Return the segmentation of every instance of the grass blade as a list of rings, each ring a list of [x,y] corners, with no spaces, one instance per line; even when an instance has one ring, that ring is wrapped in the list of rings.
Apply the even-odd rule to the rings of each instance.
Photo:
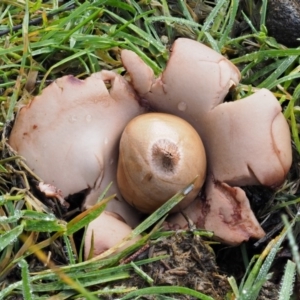
[[[209,30],[213,23],[214,25],[214,21],[223,6],[228,6],[228,0],[219,0],[216,5],[212,10],[208,17],[206,19],[204,23],[197,39],[199,41],[203,41],[203,38],[205,34],[205,32],[209,31]]]
[[[170,294],[180,294],[189,295],[197,299],[206,300],[215,300],[211,297],[205,295],[199,292],[184,287],[170,286],[161,286],[159,287],[153,287],[141,289],[132,292],[121,298],[120,300],[135,299],[139,299],[140,296],[149,295]]]
[[[284,275],[282,279],[280,293],[279,291],[279,296],[278,300],[288,300],[292,294],[295,278],[296,271],[295,273],[296,268],[296,264],[290,260],[288,260],[286,265]]]
[[[21,269],[22,282],[23,282],[22,288],[23,292],[24,300],[31,300],[33,299],[32,294],[32,290],[30,282],[30,277],[29,273],[28,266],[27,262],[23,259],[19,262]]]
[[[290,65],[294,63],[294,61],[299,57],[295,55],[291,56],[289,56],[284,60],[283,60],[281,64],[277,66],[276,70],[266,79],[257,86],[257,87],[261,88],[266,87],[264,88],[269,88],[273,86],[275,86],[274,83],[274,81],[278,79],[287,69]]]
[[[151,226],[161,219],[176,205],[186,196],[188,192],[190,192],[193,188],[194,187],[193,183],[189,185],[184,189],[179,192],[170,199],[159,208],[149,217],[135,228],[132,233],[132,236],[135,237],[142,233],[146,230]]]
[[[2,235],[0,235],[0,251],[1,251],[7,247],[9,245],[13,243],[17,240],[18,236],[22,233],[24,228],[23,225],[20,225],[14,228],[9,231],[8,231]]]
[[[224,32],[222,34],[219,42],[218,43],[220,49],[222,49],[224,46],[226,42],[229,37],[230,32],[231,33],[235,20],[238,9],[239,0],[232,0],[231,3],[228,14],[229,14],[229,21]]]
[[[289,225],[286,215],[284,215],[283,214],[282,219],[284,223],[287,228],[287,235],[289,242],[290,248],[292,252],[294,262],[296,263],[297,271],[298,275],[300,275],[300,261],[299,246],[298,246],[292,231],[290,226]],[[299,213],[295,216],[298,217],[299,217]]]
[[[110,196],[106,198],[107,199],[102,200],[96,204],[94,206],[83,212],[67,223],[67,230],[66,234],[68,235],[72,235],[73,234],[82,228],[86,226],[92,221],[98,217],[105,208],[106,204],[112,199],[113,199],[115,195]]]

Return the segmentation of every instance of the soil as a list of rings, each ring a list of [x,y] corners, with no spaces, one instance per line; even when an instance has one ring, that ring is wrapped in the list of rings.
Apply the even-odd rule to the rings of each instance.
[[[224,299],[230,288],[227,278],[224,273],[220,272],[216,264],[216,259],[213,251],[209,244],[199,236],[192,233],[182,233],[178,232],[172,236],[158,240],[147,251],[147,255],[152,257],[164,255],[170,255],[167,259],[160,260],[156,262],[142,266],[141,269],[154,280],[153,286],[182,286],[190,288],[209,296],[213,297],[215,300]],[[150,286],[146,281],[137,274],[133,272],[132,277],[128,280],[116,283],[116,285],[124,285],[122,286],[144,288]],[[176,299],[181,300],[191,300],[196,298],[191,296],[175,294],[177,295],[168,295]],[[145,296],[140,299],[158,299],[157,296]],[[115,299],[113,295],[112,298],[105,299]]]
[[[234,248],[222,245],[212,248],[208,241],[203,240],[199,235],[195,235],[191,232],[187,233],[178,232],[172,236],[158,240],[148,249],[142,253],[138,251],[140,259],[145,259],[145,257],[152,257],[165,255],[169,255],[168,258],[149,264],[140,267],[153,281],[153,286],[181,286],[190,288],[211,297],[216,300],[233,299],[230,295],[232,290],[228,282],[228,277],[234,276],[238,283],[238,285],[245,273],[240,248],[236,247]],[[271,279],[266,282],[261,290],[257,300],[264,300],[277,299],[280,286],[280,279],[286,263],[286,258],[280,258],[276,260],[272,269],[273,275]],[[114,282],[115,287],[119,286],[134,287],[139,289],[149,287],[149,283],[132,270],[131,279]],[[185,300],[192,300],[197,298],[187,295],[173,294],[169,294],[170,299]],[[148,295],[138,299],[157,300],[161,298],[156,295]],[[117,298],[121,295],[111,295],[102,298],[106,300],[112,300]],[[247,250],[251,252],[250,245]],[[126,262],[130,262],[130,257]],[[296,288],[300,284],[296,283]]]

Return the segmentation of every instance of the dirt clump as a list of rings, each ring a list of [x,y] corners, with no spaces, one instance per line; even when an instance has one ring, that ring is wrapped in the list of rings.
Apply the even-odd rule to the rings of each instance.
[[[158,239],[154,243],[147,251],[147,256],[152,257],[168,255],[168,257],[158,261],[140,267],[146,274],[154,280],[153,286],[183,286],[197,291],[212,297],[216,300],[225,298],[226,293],[231,290],[226,276],[220,272],[216,264],[215,256],[213,251],[208,244],[198,235],[191,233],[183,232],[177,233],[171,236]],[[148,287],[150,285],[137,274],[133,273],[130,279],[121,283],[127,286],[134,286],[140,288]],[[173,296],[177,299],[191,300],[197,298],[190,296],[176,294],[168,296]],[[149,295],[141,299],[158,299],[157,296]]]

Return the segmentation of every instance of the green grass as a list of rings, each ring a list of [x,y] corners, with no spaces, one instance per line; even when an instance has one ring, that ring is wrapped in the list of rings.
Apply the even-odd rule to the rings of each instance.
[[[186,294],[198,299],[213,299],[208,296],[185,287],[149,287],[138,290],[127,286],[112,287],[111,282],[130,277],[130,272],[134,270],[144,276],[138,267],[162,258],[143,259],[132,264],[119,264],[120,260],[141,247],[156,233],[164,217],[174,204],[182,198],[181,192],[157,212],[135,229],[129,239],[141,233],[146,233],[141,241],[118,254],[108,256],[114,249],[94,259],[84,262],[81,248],[79,253],[74,245],[73,235],[101,213],[110,198],[106,198],[89,211],[83,212],[68,222],[60,220],[52,214],[50,209],[32,194],[27,177],[34,176],[22,161],[14,154],[6,143],[6,136],[18,107],[27,102],[51,81],[65,74],[73,74],[82,79],[93,73],[105,69],[114,70],[120,73],[124,70],[119,57],[120,49],[132,49],[158,74],[164,69],[169,55],[168,49],[176,37],[183,36],[203,42],[227,57],[240,68],[243,78],[235,93],[236,99],[245,97],[261,87],[270,89],[282,105],[284,114],[291,128],[294,152],[293,168],[296,173],[300,155],[299,124],[300,69],[299,65],[300,49],[284,47],[268,36],[265,24],[267,6],[264,0],[258,27],[253,24],[253,16],[256,12],[250,1],[244,1],[245,7],[239,0],[198,1],[205,14],[197,16],[191,9],[196,1],[133,1],[104,0],[96,1],[53,1],[3,0],[0,4],[0,128],[3,133],[1,145],[0,180],[0,299],[8,299],[14,295],[23,295],[24,299],[46,299],[54,293],[61,299],[98,299],[97,295],[119,295],[120,299],[140,299],[144,294],[161,295],[159,299],[170,299],[168,294]],[[283,187],[277,192],[273,200],[260,209],[260,221],[279,213],[287,215],[282,222],[284,229],[278,236],[273,238],[257,256],[247,257],[247,250],[244,254],[248,262],[243,279],[239,281],[231,276],[229,280],[232,288],[230,299],[256,299],[264,282],[268,279],[273,261],[287,235],[293,259],[287,260],[278,300],[291,298],[295,274],[300,275],[300,261],[297,245],[299,195],[297,178],[290,176]],[[242,34],[230,36],[237,21],[247,23],[250,29]],[[46,254],[50,247],[57,252],[49,260]],[[17,272],[23,280],[13,280],[13,272]],[[46,266],[34,262],[35,268],[31,268],[35,257]],[[145,281],[149,283],[152,279],[145,276]]]

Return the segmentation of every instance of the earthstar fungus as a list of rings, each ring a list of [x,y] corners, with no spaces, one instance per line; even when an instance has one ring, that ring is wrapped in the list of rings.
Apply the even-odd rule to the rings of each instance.
[[[174,147],[164,147],[173,143],[167,137],[173,137],[175,146],[183,140],[170,131],[165,137],[160,130],[153,130],[169,118],[173,119],[179,117],[188,122],[196,131],[191,139],[197,144],[199,154],[195,159],[187,148],[187,160],[181,160],[186,164],[205,165],[203,151],[197,139],[201,137],[205,149],[207,161],[207,176],[203,192],[205,199],[195,198],[202,184],[203,178],[199,182],[195,193],[178,207],[198,226],[213,231],[218,239],[230,244],[238,244],[252,237],[259,238],[265,234],[251,210],[248,200],[241,186],[260,184],[277,188],[284,180],[292,161],[289,128],[277,100],[270,91],[263,89],[241,100],[222,103],[230,88],[238,84],[240,77],[238,69],[223,56],[196,41],[180,38],[174,42],[166,69],[157,79],[153,72],[133,51],[122,50],[122,61],[131,78],[130,84],[121,76],[109,71],[101,71],[84,80],[79,80],[72,76],[65,76],[56,80],[26,106],[22,107],[18,113],[8,143],[25,158],[28,165],[45,182],[40,189],[61,199],[84,190],[86,194],[85,207],[94,205],[102,191],[113,181],[110,193],[116,193],[117,197],[108,203],[106,210],[88,226],[85,244],[85,257],[91,252],[96,255],[115,245],[139,223],[139,215],[136,210],[123,200],[116,182],[120,138],[125,127],[133,118],[147,111],[140,104],[145,102],[163,118],[151,123],[146,134],[139,130],[132,134],[145,142],[129,141],[135,152],[140,147],[160,158],[173,158],[167,162],[174,162]],[[152,189],[155,204],[136,205],[134,197],[147,199],[142,185],[138,195],[126,194],[127,183],[134,185],[145,178],[149,180],[149,169],[139,166],[139,158],[133,163],[140,168],[134,176],[128,176],[126,164],[134,162],[129,153],[125,158],[121,144],[120,164],[122,168],[118,175],[119,184],[126,200],[144,212],[150,212],[157,208],[161,185]],[[169,219],[169,227],[187,228],[187,222],[181,213],[173,213]],[[202,177],[197,166],[190,176],[184,175],[184,187],[197,176]],[[171,179],[166,186],[171,196],[182,187],[173,188]],[[162,147],[146,147],[149,141]],[[94,234],[95,247],[90,251],[91,240]],[[155,114],[150,113],[142,117],[152,119]],[[163,113],[175,115],[166,117]],[[107,90],[106,83],[112,87]],[[138,157],[138,151],[132,155]]]
[[[222,102],[231,87],[237,85],[240,79],[240,74],[237,68],[224,57],[206,46],[195,41],[179,37],[172,46],[170,58],[163,73],[156,79],[152,71],[135,53],[128,50],[122,50],[122,61],[130,76],[132,85],[142,99],[147,102],[155,110],[179,116],[187,121],[196,129],[202,140],[206,151],[208,174],[204,192],[207,201],[198,200],[183,211],[197,224],[202,224],[205,229],[214,231],[216,237],[230,244],[237,244],[252,237],[261,238],[264,234],[251,210],[248,199],[239,186],[260,184],[272,187],[276,187],[283,183],[292,161],[290,133],[288,125],[282,113],[281,108],[277,100],[270,91],[263,89],[244,99],[232,102]],[[169,220],[172,225],[187,228],[187,221],[178,214],[172,216]]]

